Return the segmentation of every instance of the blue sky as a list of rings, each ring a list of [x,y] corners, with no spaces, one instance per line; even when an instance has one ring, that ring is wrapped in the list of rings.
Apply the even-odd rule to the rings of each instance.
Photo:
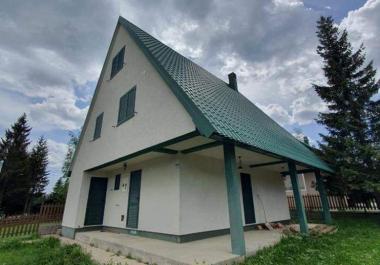
[[[289,131],[300,130],[315,143],[324,129],[314,122],[318,112],[327,109],[313,91],[311,84],[324,82],[320,59],[316,53],[315,23],[320,15],[331,15],[341,28],[347,28],[355,48],[363,41],[369,58],[373,59],[376,67],[380,65],[379,45],[380,41],[380,0],[337,0],[333,1],[293,0],[241,0],[237,3],[226,0],[213,1],[159,0],[136,0],[120,1],[84,0],[79,2],[36,0],[18,4],[11,0],[4,0],[0,12],[0,127],[0,136],[23,112],[27,113],[33,130],[31,136],[34,142],[41,134],[48,138],[50,183],[47,189],[49,192],[60,174],[60,170],[67,147],[68,135],[70,131],[78,133],[84,120],[118,16],[122,15],[186,56],[192,59],[226,81],[227,74],[232,71],[238,74],[239,91],[261,108]]]

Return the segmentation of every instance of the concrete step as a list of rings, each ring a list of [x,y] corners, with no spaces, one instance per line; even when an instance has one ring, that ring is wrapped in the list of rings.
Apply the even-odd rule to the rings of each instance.
[[[103,238],[99,237],[99,234],[95,234],[95,235],[90,232],[80,232],[75,234],[75,240],[86,244],[90,246],[102,249],[116,254],[117,255],[124,256],[127,258],[136,260],[136,261],[148,264],[167,265],[190,265],[190,263],[185,263],[177,261],[167,257],[147,252],[141,249],[124,244],[107,236]],[[102,233],[108,234],[106,231]]]

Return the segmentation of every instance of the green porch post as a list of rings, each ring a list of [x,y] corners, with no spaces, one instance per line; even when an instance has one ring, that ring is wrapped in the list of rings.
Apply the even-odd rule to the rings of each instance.
[[[319,170],[316,170],[315,173],[316,180],[317,184],[317,188],[319,192],[321,200],[322,206],[322,214],[324,221],[326,224],[330,224],[332,223],[332,219],[330,211],[328,199],[326,191],[324,186],[323,179],[321,175]]]
[[[229,211],[230,231],[231,241],[232,253],[238,255],[245,255],[246,251],[242,218],[241,202],[240,198],[241,190],[240,183],[237,174],[236,164],[235,149],[234,144],[226,143],[223,144],[224,158],[224,163],[226,182],[227,186],[228,206]]]
[[[302,196],[299,186],[299,182],[297,174],[295,162],[293,161],[289,161],[288,164],[289,172],[291,180],[296,207],[300,228],[300,232],[303,234],[308,234],[308,227],[306,215]]]

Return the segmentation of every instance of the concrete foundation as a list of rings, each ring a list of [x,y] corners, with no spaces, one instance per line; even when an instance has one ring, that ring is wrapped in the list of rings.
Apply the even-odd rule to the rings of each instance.
[[[230,235],[220,236],[181,244],[159,240],[140,237],[131,235],[97,231],[90,231],[88,232],[78,232],[75,237],[77,241],[88,244],[95,247],[133,258],[137,260],[151,264],[163,264],[182,265],[202,263],[209,264],[230,264],[241,261],[245,258],[231,253]],[[252,256],[260,249],[273,245],[280,241],[282,235],[279,231],[254,230],[244,232],[246,243],[247,256]]]

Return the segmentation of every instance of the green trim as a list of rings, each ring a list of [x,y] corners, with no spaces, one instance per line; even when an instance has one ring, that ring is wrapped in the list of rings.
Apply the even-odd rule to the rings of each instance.
[[[154,57],[137,35],[134,30],[130,28],[129,22],[120,16],[117,22],[122,25],[129,33],[151,63],[163,79],[168,85],[177,98],[182,104],[190,115],[197,128],[203,136],[209,137],[215,130],[214,128],[208,120],[194,103],[182,89],[178,83],[169,76],[166,71],[156,58]]]
[[[239,179],[237,175],[236,159],[235,152],[235,145],[228,143],[223,143],[224,161],[224,165],[227,188],[228,205],[230,226],[231,242],[232,253],[238,255],[242,256],[246,254],[244,234],[243,227],[242,217],[241,200],[240,201],[241,193],[241,187]]]
[[[226,235],[230,233],[230,229],[229,228],[192,233],[181,235],[168,234],[164,233],[145,231],[138,230],[127,228],[123,228],[108,226],[93,226],[91,227],[86,227],[74,229],[76,233],[77,232],[81,232],[98,230],[116,233],[133,235],[135,236],[139,236],[147,238],[155,239],[177,243],[184,243],[214,237],[219,236]],[[263,223],[258,224],[252,224],[243,226],[244,231],[248,231],[255,230],[258,225],[263,225]],[[290,220],[282,220],[274,223],[280,222],[284,224],[290,223]]]
[[[153,152],[158,149],[167,146],[186,140],[190,139],[194,137],[199,136],[199,132],[198,131],[194,131],[175,138],[169,140],[150,147],[141,150],[136,152],[119,158],[111,161],[89,169],[85,170],[85,172],[87,172],[100,169],[125,161],[150,152]]]
[[[282,161],[284,160],[280,161],[276,161],[264,163],[250,165],[249,167],[252,168],[261,167],[266,166],[279,164],[286,163],[286,161]]]
[[[177,150],[167,149],[169,148],[165,148],[161,147],[163,148],[158,148],[155,150],[153,151],[156,152],[168,154],[177,154],[178,152]]]
[[[306,215],[302,196],[299,186],[299,180],[297,176],[297,174],[296,165],[294,161],[290,161],[288,164],[290,176],[291,180],[296,207],[300,228],[300,232],[303,234],[307,235],[308,233],[308,227]]]
[[[322,176],[321,175],[319,170],[316,170],[315,173],[316,180],[317,184],[317,188],[319,192],[321,200],[322,208],[322,213],[323,219],[326,224],[330,224],[332,223],[332,219],[330,211],[328,199],[326,190],[325,189]]]
[[[217,141],[213,142],[201,145],[186,149],[181,151],[182,152],[180,153],[187,154],[199,151],[206,149],[211,148],[222,145],[222,143],[220,142]]]
[[[76,229],[74,228],[63,226],[62,227],[61,233],[63,237],[68,237],[66,238],[74,239],[75,237]]]
[[[303,169],[301,170],[296,170],[297,174],[300,174],[311,173],[315,172],[315,169]],[[283,171],[279,173],[283,175],[285,176],[290,174],[290,172],[288,171]]]

